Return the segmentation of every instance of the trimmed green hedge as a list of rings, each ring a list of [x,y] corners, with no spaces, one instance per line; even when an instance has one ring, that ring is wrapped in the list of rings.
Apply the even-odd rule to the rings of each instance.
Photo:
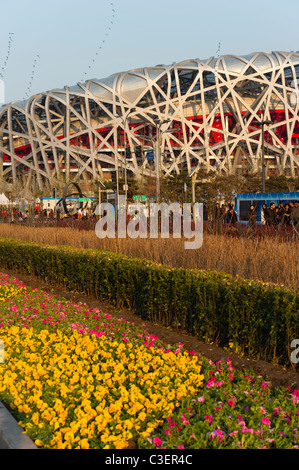
[[[242,279],[236,279],[229,275],[220,272],[170,268],[136,258],[130,258],[119,254],[62,246],[50,246],[13,239],[0,239],[0,265],[14,271],[34,275],[41,279],[75,291],[93,295],[116,306],[129,308],[145,320],[157,322],[165,326],[184,329],[206,342],[226,347],[232,342],[236,350],[245,356],[295,367],[290,360],[290,344],[293,339],[299,338],[298,321],[299,302],[298,295],[284,288]]]

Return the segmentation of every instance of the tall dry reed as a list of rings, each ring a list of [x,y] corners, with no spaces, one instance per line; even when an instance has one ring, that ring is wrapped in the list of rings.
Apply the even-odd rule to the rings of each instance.
[[[207,270],[216,270],[228,273],[235,276],[283,285],[293,290],[298,290],[299,281],[299,239],[288,242],[272,237],[262,239],[238,238],[221,235],[205,234],[202,247],[197,250],[184,250],[184,241],[180,239],[102,239],[98,239],[94,231],[80,231],[74,228],[42,227],[35,227],[5,224],[3,222],[0,226],[0,237],[15,238],[51,245],[71,245],[78,248],[90,248],[122,253],[128,256],[143,258],[162,264],[168,265],[172,267],[195,268]]]

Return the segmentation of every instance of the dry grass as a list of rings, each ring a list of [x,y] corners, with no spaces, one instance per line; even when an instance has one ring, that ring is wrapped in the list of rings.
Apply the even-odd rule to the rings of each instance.
[[[0,237],[17,238],[52,245],[71,245],[78,248],[94,248],[109,251],[120,252],[128,256],[133,256],[147,259],[174,267],[208,269],[222,271],[239,277],[284,285],[289,288],[296,291],[298,287],[299,273],[299,240],[288,242],[284,242],[274,237],[263,239],[236,238],[220,235],[205,234],[202,248],[198,250],[184,250],[183,240],[177,239],[109,239],[99,240],[93,231],[79,231],[73,228],[41,227],[33,227],[5,224],[0,224]]]

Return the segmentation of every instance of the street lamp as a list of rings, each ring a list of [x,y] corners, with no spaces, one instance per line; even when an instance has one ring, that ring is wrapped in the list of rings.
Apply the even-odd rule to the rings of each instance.
[[[265,125],[269,125],[273,123],[271,120],[264,120],[260,121],[252,121],[252,124],[261,125],[262,127],[262,193],[265,193],[265,174],[264,155],[264,127]]]
[[[167,129],[163,131],[161,129],[162,125],[172,121],[168,119],[162,121],[154,120],[154,124],[150,121],[148,119],[144,118],[149,124],[156,126],[156,137],[151,137],[139,135],[140,139],[148,140],[152,142],[154,149],[155,162],[156,174],[156,199],[158,203],[160,200],[160,176],[161,156],[160,139],[162,134],[167,132],[168,133],[175,132],[179,129]]]
[[[126,130],[127,121],[129,116],[136,111],[136,108],[131,108],[127,113],[124,118],[118,114],[114,114],[114,117],[119,118],[122,122],[123,124],[125,140],[124,139],[125,165],[125,194],[126,206],[127,204],[127,157],[127,153],[126,136],[128,133]],[[118,207],[118,194],[117,196],[117,209]],[[118,165],[117,167],[117,172],[118,170]],[[117,180],[118,182],[118,177]]]

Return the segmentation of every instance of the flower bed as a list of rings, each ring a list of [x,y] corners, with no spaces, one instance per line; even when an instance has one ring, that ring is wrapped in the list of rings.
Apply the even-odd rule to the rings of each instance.
[[[86,305],[68,301],[38,290],[29,289],[21,283],[4,275],[0,279],[0,339],[5,343],[5,362],[0,365],[0,400],[7,404],[30,437],[42,448],[126,448],[131,439],[141,448],[298,448],[298,391],[272,388],[271,384],[247,372],[235,371],[229,359],[215,364],[205,358],[184,350],[182,343],[174,347],[163,345],[157,337],[123,319],[119,320]]]
[[[294,364],[290,356],[290,344],[299,334],[298,324],[299,295],[282,287],[238,278],[216,271],[193,270],[167,267],[137,258],[131,258],[120,254],[63,246],[46,245],[13,239],[0,239],[0,265],[16,272],[32,274],[43,281],[62,286],[68,290],[91,295],[118,308],[128,308],[144,320],[153,322],[187,331],[207,343],[213,343],[226,348],[230,345],[239,353],[249,358],[266,361],[288,367],[298,368],[298,364]]]

